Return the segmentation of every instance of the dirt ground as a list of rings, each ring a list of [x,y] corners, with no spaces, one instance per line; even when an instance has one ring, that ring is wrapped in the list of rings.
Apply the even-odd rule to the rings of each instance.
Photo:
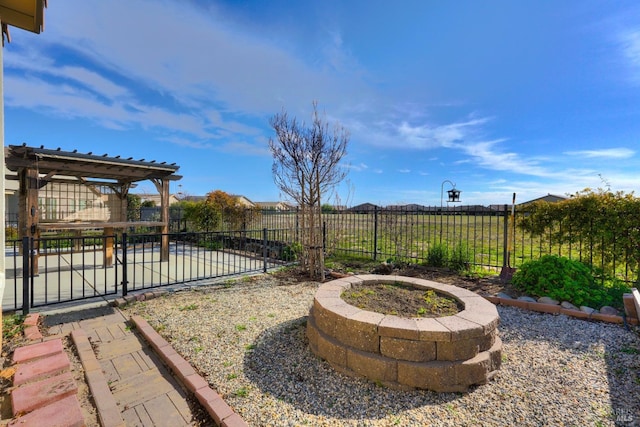
[[[482,275],[472,274],[466,275],[444,268],[438,268],[412,264],[398,266],[368,262],[359,262],[355,261],[347,264],[331,262],[331,271],[345,274],[372,274],[395,275],[425,279],[464,288],[481,295],[496,295],[501,291],[513,297],[520,297],[523,293],[515,289],[510,283],[502,281],[497,273]],[[275,273],[284,283],[294,281],[306,281],[310,278],[299,269],[291,268]],[[334,280],[328,274],[326,280]]]

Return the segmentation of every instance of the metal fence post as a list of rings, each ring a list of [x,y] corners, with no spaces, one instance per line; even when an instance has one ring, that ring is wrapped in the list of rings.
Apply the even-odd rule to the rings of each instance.
[[[295,241],[298,242],[300,241],[299,232],[299,207],[296,207],[295,222]]]
[[[505,204],[503,210],[503,261],[502,266],[507,268],[509,260],[508,248],[509,232],[508,227],[509,225],[508,206],[509,205]]]
[[[373,253],[373,260],[377,262],[377,252],[378,230],[378,208],[376,205],[374,208],[374,224]]]
[[[31,244],[29,237],[25,236],[22,240],[23,266],[23,279],[22,284],[23,288],[23,292],[22,299],[23,297],[22,307],[23,315],[28,315],[30,307],[30,294],[29,290],[30,285],[31,255]]]
[[[128,285],[127,262],[127,233],[123,231],[122,238],[122,291],[123,297],[127,296],[128,290]]]
[[[322,251],[324,255],[326,252],[326,221],[323,221],[322,228]]]
[[[263,272],[266,273],[267,271],[267,267],[268,247],[267,233],[268,234],[267,228],[263,228]]]

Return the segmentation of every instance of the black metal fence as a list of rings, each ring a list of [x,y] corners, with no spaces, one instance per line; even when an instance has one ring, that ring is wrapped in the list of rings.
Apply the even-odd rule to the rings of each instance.
[[[598,267],[628,283],[635,283],[638,279],[638,264],[640,246],[631,246],[623,251],[619,250],[627,233],[602,241],[571,234],[572,224],[561,224],[557,227],[568,230],[569,236],[561,245],[550,234],[535,236],[518,227],[519,220],[529,214],[524,208],[516,209],[511,221],[511,205],[489,206],[465,206],[445,208],[420,206],[415,208],[398,207],[387,209],[374,207],[366,210],[342,210],[323,213],[323,232],[325,253],[354,255],[382,261],[427,262],[430,251],[439,246],[464,258],[473,267],[489,271],[497,271],[506,266],[517,268],[527,261],[537,259],[546,254],[565,256]],[[253,228],[264,226],[291,229],[292,241],[298,241],[300,220],[298,212],[253,212],[249,224]],[[596,230],[603,227],[604,218],[589,218],[589,226]]]
[[[3,311],[21,310],[27,313],[31,308],[92,298],[125,295],[129,292],[254,272],[266,271],[270,268],[287,264],[292,261],[286,230],[271,230],[263,229],[228,232],[149,234],[131,234],[88,236],[49,237],[37,239],[27,238],[7,242],[5,254],[5,290],[3,298]]]
[[[190,223],[181,217],[172,219],[171,233],[164,235],[138,230],[136,234],[112,236],[114,267],[104,264],[105,236],[65,237],[49,237],[33,241],[46,273],[46,279],[29,277],[31,306],[74,298],[86,298],[111,292],[118,293],[259,270],[291,260],[291,244],[300,240],[300,212],[262,211],[248,210],[241,231],[194,232]],[[579,260],[614,274],[617,278],[628,283],[635,283],[638,279],[639,245],[619,250],[625,235],[630,235],[632,230],[604,241],[574,235],[559,245],[551,235],[534,236],[517,227],[518,220],[529,213],[516,209],[514,221],[510,220],[511,212],[509,204],[497,207],[467,206],[443,209],[431,207],[332,211],[323,213],[323,244],[326,255],[348,254],[383,261],[426,262],[434,248],[443,247],[461,256],[476,269],[497,271],[506,266],[517,268],[528,260],[535,260],[546,254],[553,254]],[[17,309],[22,307],[23,271],[30,271],[23,264],[24,242],[13,240],[6,243],[7,287],[13,286],[13,293],[5,291],[3,309]],[[162,238],[168,239],[170,261],[160,258]],[[602,218],[589,218],[589,226],[595,230],[603,227]],[[100,277],[111,278],[107,289],[100,281]],[[559,228],[566,228],[571,235],[572,224],[559,224]],[[116,272],[110,275],[101,270],[115,268]],[[67,277],[68,272],[74,272],[79,276]],[[44,291],[46,297],[35,297]],[[236,255],[243,260],[236,263]]]

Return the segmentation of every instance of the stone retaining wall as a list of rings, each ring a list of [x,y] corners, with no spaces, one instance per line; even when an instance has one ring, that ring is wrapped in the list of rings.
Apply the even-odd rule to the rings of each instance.
[[[470,385],[485,384],[500,368],[502,344],[497,332],[499,317],[495,306],[477,294],[464,289],[421,279],[398,276],[359,275],[335,280],[324,284],[317,290],[307,324],[307,333],[312,351],[340,372],[351,375],[361,376],[390,387],[430,389],[439,392],[454,392],[467,391]],[[352,284],[399,283],[417,288],[431,289],[459,300],[465,308],[455,315],[436,318],[407,318],[366,311],[348,304],[340,298],[341,293],[351,288]]]

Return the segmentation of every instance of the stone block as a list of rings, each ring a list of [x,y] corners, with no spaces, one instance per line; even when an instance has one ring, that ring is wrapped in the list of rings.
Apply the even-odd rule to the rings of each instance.
[[[436,342],[423,341],[381,336],[380,339],[380,352],[382,356],[403,360],[418,362],[428,362],[436,359]]]
[[[20,413],[26,413],[60,400],[66,397],[75,395],[77,392],[77,387],[73,378],[69,372],[65,373],[23,386],[16,389],[11,393],[11,401],[14,416]]]
[[[484,335],[484,327],[470,320],[467,320],[457,315],[449,316],[434,319],[451,331],[451,341],[456,341],[479,337]]]
[[[465,385],[467,386],[486,383],[488,374],[492,371],[492,366],[491,355],[487,350],[483,352],[479,353],[474,357],[459,364],[455,365],[456,377],[456,383],[460,385]]]
[[[384,317],[382,314],[373,312],[363,311],[361,310],[342,321],[336,329],[333,335],[339,341],[345,345],[363,351],[375,353],[379,353],[378,325]]]
[[[80,405],[76,396],[72,395],[45,406],[39,408],[25,415],[19,417],[9,422],[8,426],[46,426],[85,427],[85,422]]]
[[[334,336],[338,327],[343,322],[343,318],[361,311],[361,310],[348,304],[339,298],[330,298],[331,302],[324,299],[315,298],[313,306],[314,316],[317,329],[331,336]],[[340,314],[334,309],[338,306]]]
[[[318,331],[312,314],[310,314],[307,321],[307,325],[306,334],[311,348],[314,353],[317,353]]]
[[[561,308],[560,313],[569,316],[577,318],[586,319],[591,317],[590,315],[586,313],[579,310],[573,309],[571,309]]]
[[[561,306],[553,304],[536,302],[534,303],[529,303],[529,309],[535,311],[544,313],[555,314],[560,314]]]
[[[612,315],[600,313],[595,313],[592,315],[592,319],[593,319],[610,323],[622,324],[624,319],[620,316],[616,315]]]
[[[452,362],[431,362],[425,363],[398,361],[397,367],[398,379],[398,383],[406,385],[416,388],[433,390],[437,392],[446,391],[450,391],[450,388],[455,386],[455,377],[456,373]]]
[[[381,321],[378,326],[378,333],[382,338],[383,336],[401,338],[411,340],[420,340],[420,333],[418,329],[416,318],[409,318],[387,315]]]
[[[501,305],[510,306],[516,307],[524,309],[528,309],[529,303],[530,302],[520,300],[512,299],[501,298],[500,303]]]
[[[393,382],[397,381],[397,361],[378,355],[352,349],[348,349],[347,354],[347,367],[358,375],[368,378],[374,381],[389,381]]]
[[[495,337],[495,332],[479,337],[463,340],[448,342],[437,342],[437,348],[436,350],[437,360],[446,361],[454,361],[467,360],[475,357],[481,352],[487,350],[493,345]]]
[[[321,332],[318,333],[318,351],[317,355],[333,365],[346,367],[347,361],[346,355],[348,351],[339,342],[328,337]]]
[[[451,331],[446,327],[442,324],[438,322],[435,318],[416,318],[416,323],[419,333],[419,339],[423,341],[451,341]]]
[[[56,339],[54,340],[33,344],[17,348],[14,352],[12,359],[14,363],[21,363],[31,361],[58,353],[62,353],[64,350],[61,339]]]
[[[37,380],[49,376],[58,374],[70,370],[70,362],[66,353],[57,353],[28,363],[18,364],[14,376],[13,384],[16,386]]]

